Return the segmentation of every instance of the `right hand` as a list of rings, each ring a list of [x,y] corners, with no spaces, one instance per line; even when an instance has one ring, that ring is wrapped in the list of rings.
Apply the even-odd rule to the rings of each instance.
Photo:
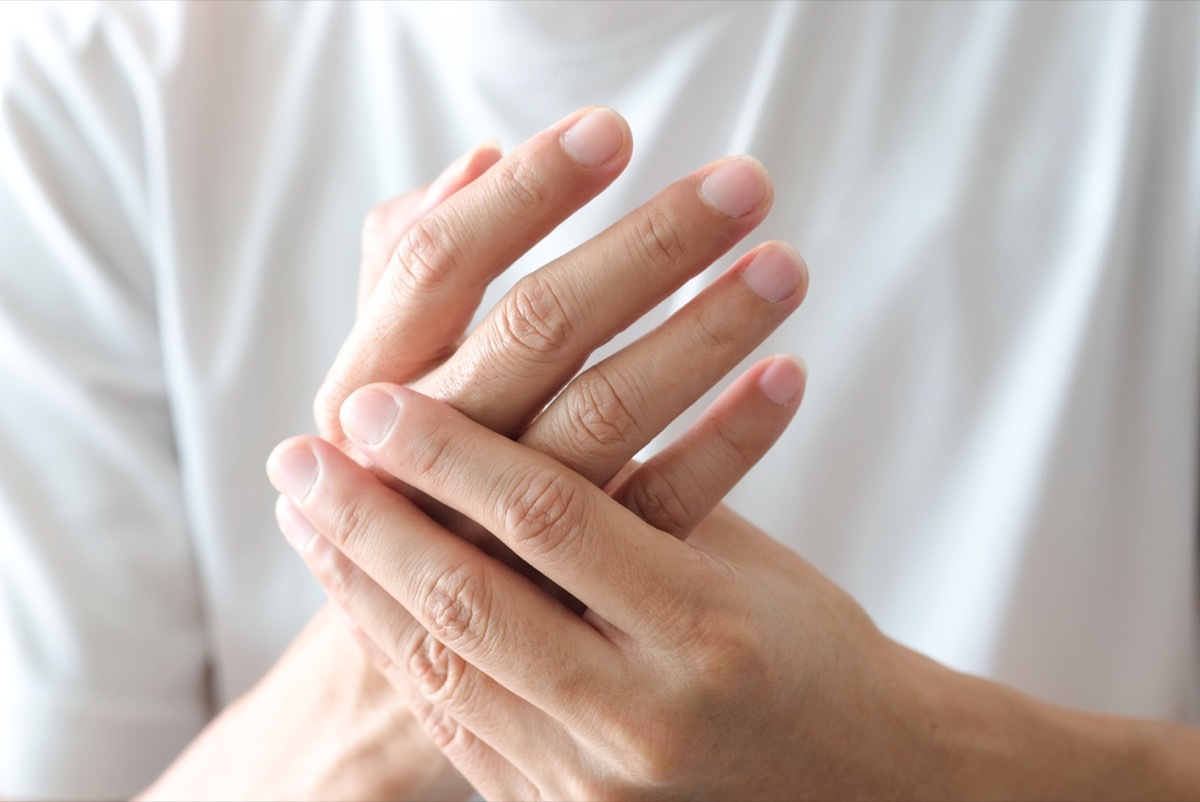
[[[342,401],[359,386],[378,381],[404,383],[453,405],[475,420],[547,453],[604,486],[650,438],[720,379],[800,304],[807,282],[806,268],[787,246],[769,243],[752,251],[659,329],[579,376],[543,411],[544,404],[578,371],[588,354],[730,248],[763,219],[770,205],[771,187],[759,165],[742,160],[725,160],[682,179],[598,236],[519,282],[473,332],[462,338],[490,280],[612,181],[628,163],[632,143],[624,122],[607,110],[576,113],[541,133],[500,161],[494,149],[480,148],[428,190],[396,199],[373,210],[364,229],[358,320],[319,392],[314,408],[321,435],[350,452],[337,419]],[[790,419],[796,405],[760,404],[760,382],[777,360],[767,360],[731,388],[675,448],[628,474],[620,495],[659,528],[681,530],[692,512],[710,507],[764,452]],[[388,769],[396,775],[392,793],[416,790],[414,770],[427,781],[431,758],[423,734],[413,732],[404,702],[359,655],[346,653],[333,626],[321,623],[309,637],[326,645],[292,649],[253,693],[259,699],[325,697],[296,693],[299,686],[345,689],[353,697],[324,706],[333,719],[345,711],[396,707],[396,726],[372,736],[387,742]],[[239,731],[253,733],[252,748],[267,742],[260,723],[247,720],[245,728],[225,727],[232,741]],[[334,651],[351,661],[334,671],[311,655]],[[330,720],[329,731],[355,730],[357,721]],[[494,539],[477,530],[466,534],[491,550]],[[248,703],[245,712],[269,710],[271,705]],[[278,733],[278,743],[297,737],[295,731]]]

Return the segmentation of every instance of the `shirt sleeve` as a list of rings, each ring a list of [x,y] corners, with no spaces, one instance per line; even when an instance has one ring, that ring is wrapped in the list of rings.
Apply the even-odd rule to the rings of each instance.
[[[208,720],[206,648],[155,310],[153,208],[142,165],[153,109],[141,87],[129,36],[99,16],[77,15],[66,21],[52,14],[23,32],[11,48],[0,108],[0,797],[117,798],[140,792]]]

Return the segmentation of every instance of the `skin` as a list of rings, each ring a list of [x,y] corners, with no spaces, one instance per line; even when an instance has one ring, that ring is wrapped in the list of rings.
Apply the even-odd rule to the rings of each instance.
[[[936,664],[883,637],[858,605],[794,553],[724,508],[717,507],[721,458],[691,459],[707,450],[683,444],[648,473],[659,480],[639,483],[645,465],[609,494],[598,487],[620,460],[582,460],[531,447],[525,436],[544,425],[501,410],[482,421],[429,393],[374,378],[342,404],[337,429],[372,468],[366,468],[323,439],[303,437],[281,443],[269,460],[269,476],[281,492],[280,525],[319,580],[355,623],[360,642],[389,681],[406,697],[438,748],[489,798],[1109,798],[1194,798],[1200,794],[1200,734],[1177,725],[1063,710]],[[517,559],[498,559],[442,524],[467,518],[497,537]],[[734,384],[732,408],[753,408],[753,374]],[[557,331],[567,331],[591,305],[562,306]],[[714,435],[735,426],[701,422],[697,441],[719,442]],[[614,304],[641,303],[619,285]],[[702,493],[686,492],[698,476],[710,478]],[[413,498],[439,504],[429,516]],[[493,368],[470,361],[469,376]],[[697,194],[676,194],[682,209]],[[547,398],[536,385],[527,397]]]
[[[805,379],[802,366],[788,358],[768,358],[745,373],[674,447],[642,467],[628,461],[663,426],[712,386],[799,305],[807,285],[807,269],[788,245],[768,242],[751,250],[699,297],[652,334],[580,375],[575,375],[589,353],[743,238],[767,214],[772,190],[759,164],[738,161],[758,185],[758,198],[735,216],[714,210],[699,193],[706,177],[723,164],[710,165],[677,183],[597,237],[521,282],[473,332],[464,332],[489,280],[615,178],[628,161],[632,141],[624,121],[608,110],[598,111],[611,123],[613,153],[594,163],[579,163],[564,145],[565,132],[589,110],[582,110],[544,131],[501,160],[494,147],[479,147],[426,189],[378,206],[364,226],[358,320],[315,401],[314,411],[329,448],[398,498],[412,498],[470,542],[480,545],[546,594],[578,609],[573,600],[479,527],[377,468],[369,453],[345,438],[337,413],[349,392],[373,380],[407,383],[489,427],[572,466],[616,494],[689,528],[702,518],[780,434],[796,410]],[[410,711],[411,693],[395,691],[363,654],[379,655],[357,625],[323,610],[258,686],[216,720],[142,798],[464,798],[470,791],[433,745]],[[749,265],[765,260],[781,271],[791,288],[778,299],[765,300],[744,280]],[[296,534],[296,508],[282,501],[277,510],[284,533]],[[667,366],[688,366],[688,379],[662,386]],[[663,493],[675,484],[690,490],[678,503]]]

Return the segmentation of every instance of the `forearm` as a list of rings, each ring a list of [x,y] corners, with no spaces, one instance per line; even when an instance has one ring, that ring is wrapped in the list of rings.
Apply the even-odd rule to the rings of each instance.
[[[906,760],[911,791],[904,794],[912,797],[1038,799],[1200,799],[1200,732],[1177,724],[1080,712],[1043,703],[997,683],[951,671],[905,649],[900,664],[906,664],[914,709],[910,715],[912,745],[920,744],[921,760]]]

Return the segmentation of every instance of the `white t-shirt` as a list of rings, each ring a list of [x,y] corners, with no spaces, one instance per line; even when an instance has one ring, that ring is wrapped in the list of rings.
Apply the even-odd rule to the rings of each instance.
[[[799,352],[812,373],[798,421],[730,498],[732,505],[847,588],[889,635],[948,664],[1071,706],[1200,722],[1192,701],[1200,684],[1196,511],[1200,346],[1200,6],[1192,4],[794,4],[395,5],[312,3],[113,6],[53,15],[14,51],[0,119],[0,675],[0,795],[122,796],[147,784],[215,712],[259,679],[323,596],[277,532],[262,463],[280,438],[312,429],[310,400],[353,320],[359,222],[373,204],[428,180],[457,155],[489,135],[511,147],[578,106],[607,103],[628,117],[637,143],[628,173],[496,283],[485,308],[519,275],[591,235],[674,179],[725,153],[750,152],[766,163],[778,187],[774,212],[746,243],[785,238],[807,255],[813,281],[806,305],[756,353]],[[724,260],[633,331],[645,331],[729,263]]]

